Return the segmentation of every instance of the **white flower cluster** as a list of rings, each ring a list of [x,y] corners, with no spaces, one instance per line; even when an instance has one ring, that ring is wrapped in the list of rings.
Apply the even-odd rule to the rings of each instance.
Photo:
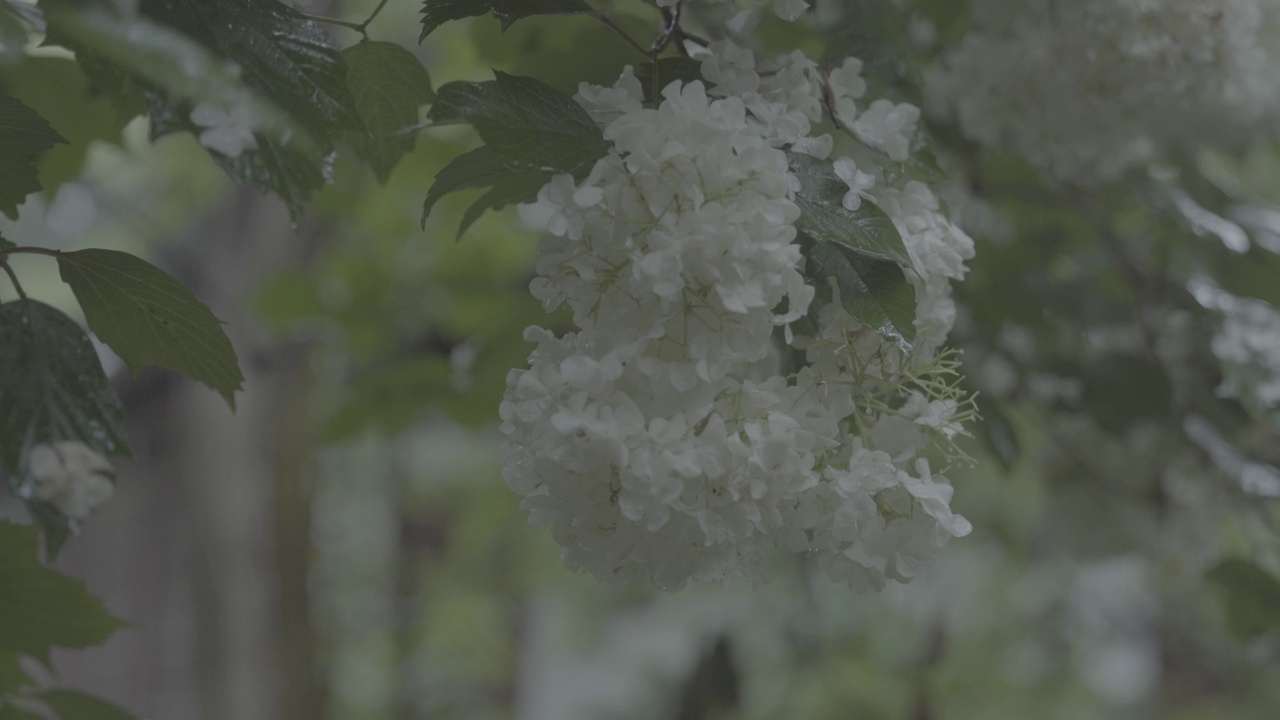
[[[202,103],[195,106],[190,113],[191,122],[201,129],[198,136],[199,143],[209,149],[231,158],[239,157],[243,152],[258,149],[255,133],[262,123],[255,108],[246,101],[242,100],[221,105]]]
[[[931,72],[926,88],[931,110],[954,116],[969,139],[1017,152],[1063,178],[1110,177],[1168,147],[1235,146],[1273,127],[1280,111],[1280,4],[1269,0],[971,0],[975,29]]]
[[[810,137],[831,84],[818,66],[798,53],[761,68],[749,50],[718,43],[702,63],[703,82],[668,84],[655,108],[644,107],[642,88],[629,68],[611,89],[584,85],[576,98],[601,125],[613,148],[579,184],[569,175],[557,176],[522,213],[526,223],[549,231],[540,243],[533,292],[549,310],[567,305],[578,330],[559,337],[536,326],[525,333],[536,344],[527,370],[512,371],[500,414],[507,437],[505,476],[535,523],[550,525],[568,566],[616,583],[646,580],[671,591],[693,580],[758,579],[762,557],[773,546],[816,555],[830,576],[858,589],[880,588],[887,577],[906,582],[938,547],[971,529],[948,508],[953,488],[920,456],[930,442],[954,437],[964,413],[954,396],[928,397],[905,382],[912,368],[927,364],[953,322],[948,282],[963,275],[973,242],[946,219],[926,185],[900,180],[888,185],[868,149],[859,145],[860,159],[840,158],[833,169],[850,184],[845,208],[874,201],[894,219],[914,263],[907,273],[918,292],[917,349],[908,363],[897,346],[852,318],[832,296],[834,286],[807,284],[795,224],[801,215],[786,150],[827,158],[835,144],[830,136]],[[863,142],[891,149],[912,126],[901,109],[859,111],[855,60],[835,85],[848,126],[864,121]],[[817,332],[793,335],[792,324],[805,316],[817,319]]]
[[[52,443],[35,445],[29,452],[27,462],[28,472],[32,482],[31,495],[36,499],[49,503],[71,520],[85,520],[114,493],[114,469],[106,458],[79,441],[61,441]]]

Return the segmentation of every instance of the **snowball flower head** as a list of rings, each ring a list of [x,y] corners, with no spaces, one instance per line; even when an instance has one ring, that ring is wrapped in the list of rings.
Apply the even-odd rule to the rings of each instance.
[[[1015,151],[1059,176],[1078,181],[1112,178],[1135,164],[1148,161],[1167,148],[1234,147],[1271,130],[1280,115],[1280,43],[1280,4],[1267,0],[1083,0],[1061,3],[973,0],[975,29],[927,75],[926,94],[931,112],[955,119],[969,139]]]
[[[524,337],[535,344],[527,369],[512,371],[499,414],[506,439],[504,476],[534,523],[548,525],[567,566],[615,583],[647,581],[671,591],[693,581],[759,580],[763,559],[773,550],[814,553],[831,576],[859,590],[879,588],[889,579],[905,581],[949,538],[968,533],[968,524],[949,512],[950,484],[919,457],[931,437],[947,439],[958,424],[956,407],[936,398],[879,400],[888,381],[911,370],[896,344],[849,316],[832,285],[810,281],[796,226],[802,215],[788,152],[831,153],[832,141],[808,135],[812,123],[822,118],[823,77],[816,63],[796,53],[763,65],[746,49],[718,42],[701,64],[705,81],[669,84],[654,107],[644,107],[630,71],[610,88],[582,86],[576,98],[600,122],[611,149],[584,177],[555,176],[520,216],[547,233],[539,242],[532,292],[548,309],[568,307],[575,330],[559,335],[535,326]],[[922,343],[910,363],[926,363],[948,328],[949,280],[959,277],[973,244],[943,217],[927,188],[882,184],[875,168],[841,157],[826,169],[847,184],[846,209],[876,202],[893,221],[913,262],[908,270],[919,299]],[[914,133],[915,115],[893,104],[870,118],[877,143],[893,148],[892,135]],[[843,64],[843,93],[860,94],[857,63]],[[802,338],[790,327],[803,317],[816,321],[818,329]],[[798,369],[783,370],[783,355],[803,358]],[[854,427],[861,428],[885,427],[864,439]]]
[[[920,109],[908,103],[896,104],[886,99],[878,99],[859,115],[852,125],[852,129],[857,137],[867,144],[884,152],[894,161],[902,162],[908,159],[912,142],[920,115]]]
[[[85,520],[114,493],[114,469],[106,458],[79,441],[58,441],[40,444],[31,448],[27,458],[27,467],[31,482],[31,494],[36,499],[49,503],[71,520]]]
[[[257,149],[257,142],[254,134],[257,128],[258,118],[252,107],[246,103],[233,103],[225,106],[203,103],[194,107],[189,115],[192,123],[203,128],[198,136],[199,143],[207,148],[232,158],[238,157],[247,150]]]
[[[843,156],[833,163],[836,175],[848,185],[850,191],[843,197],[842,204],[848,211],[857,211],[861,206],[863,197],[875,184],[874,176],[859,169],[853,160]]]

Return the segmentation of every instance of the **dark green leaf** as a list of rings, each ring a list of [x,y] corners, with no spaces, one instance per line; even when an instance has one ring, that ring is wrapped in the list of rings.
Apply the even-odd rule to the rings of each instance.
[[[424,224],[432,208],[441,197],[460,190],[483,188],[492,188],[466,211],[458,233],[459,237],[486,209],[502,207],[507,204],[531,201],[536,198],[538,190],[550,179],[552,174],[534,170],[510,168],[499,156],[486,146],[482,146],[457,157],[437,174],[425,200],[422,220]]]
[[[357,153],[370,165],[381,182],[385,183],[399,160],[414,148],[419,108],[434,98],[430,77],[420,61],[410,52],[397,44],[386,42],[372,42],[367,40],[345,50],[343,54],[349,66],[348,83],[356,108],[368,134],[355,134],[353,144]]]
[[[259,140],[257,150],[242,152],[238,157],[229,157],[215,152],[210,154],[217,163],[236,183],[250,185],[266,192],[272,192],[281,198],[287,207],[294,222],[300,220],[312,195],[326,185],[332,182],[333,152],[319,159],[311,155],[272,141]]]
[[[39,534],[36,528],[0,521],[0,577],[5,579],[0,585],[0,646],[46,660],[52,647],[81,648],[101,644],[123,624],[104,609],[100,600],[88,592],[82,583],[65,576],[40,563],[38,559]]]
[[[680,56],[657,59],[653,62],[639,65],[635,72],[643,90],[646,103],[654,104],[660,99],[662,90],[673,81],[680,81],[687,83],[702,79],[701,70],[701,62],[695,59]]]
[[[868,257],[893,261],[909,268],[912,264],[901,236],[890,218],[874,203],[864,199],[857,211],[849,211],[841,204],[849,188],[835,173],[832,163],[799,153],[790,153],[789,158],[791,169],[801,184],[796,200],[802,212],[796,227],[820,242],[835,243]]]
[[[537,198],[538,193],[548,180],[545,174],[525,171],[511,174],[497,180],[491,188],[465,210],[456,237],[460,238],[474,222],[480,218],[486,210],[496,210],[511,204],[531,202]]]
[[[182,32],[242,69],[241,80],[257,97],[267,98],[313,142],[305,144],[259,135],[256,150],[248,150],[233,158],[214,152],[213,157],[234,180],[280,195],[297,221],[311,195],[330,180],[332,150],[341,134],[365,131],[347,85],[347,65],[337,47],[317,23],[275,0],[222,0],[218,2],[175,2],[171,0],[142,0],[143,13]],[[200,132],[190,120],[190,105],[158,91],[148,96],[152,106],[153,135],[182,130]]]
[[[259,119],[265,133],[276,137],[295,136],[298,145],[309,145],[314,142],[304,126],[294,121],[271,102],[244,90],[238,65],[217,56],[196,41],[163,25],[138,17],[124,18],[102,9],[56,5],[48,13],[49,22],[58,39],[80,51],[88,50],[95,58],[115,65],[149,86],[194,104],[205,103],[220,106],[245,105]]]
[[[56,440],[77,439],[103,455],[128,455],[122,408],[104,373],[92,344],[84,330],[73,320],[54,308],[33,300],[20,300],[0,305],[0,381],[0,461],[15,479],[25,476],[25,455],[32,445]]]
[[[234,394],[242,386],[243,378],[233,349],[217,318],[182,285],[160,270],[134,255],[114,250],[91,249],[59,254],[58,259],[60,275],[71,287],[83,309],[90,329],[126,361],[135,372],[147,364],[156,364],[184,374],[214,389],[234,408]]]
[[[496,72],[496,81],[448,83],[441,88],[429,114],[431,121],[441,123],[464,121],[474,126],[487,146],[511,167],[551,172],[571,172],[592,163],[607,154],[609,147],[600,130],[584,109],[570,98],[538,80]]]
[[[424,222],[437,201],[448,194],[461,190],[486,187],[513,171],[501,158],[488,147],[481,146],[456,157],[437,174],[424,202],[423,217]]]
[[[287,6],[274,0],[222,0],[218,2],[173,2],[169,0],[142,0],[143,12],[157,20],[171,24],[212,51],[219,57],[233,62],[240,68],[242,82],[262,97],[267,98],[320,141],[332,140],[343,130],[361,130],[361,124],[346,82],[348,68],[339,50],[320,25]]]
[[[634,49],[620,40],[614,32],[602,32],[602,26],[590,15],[559,16],[548,15],[530,18],[503,31],[496,22],[474,22],[466,30],[478,63],[489,68],[517,68],[521,75],[538,78],[555,88],[570,95],[574,94],[583,82],[600,86],[610,86],[616,82],[624,67],[648,62],[648,58],[638,58]],[[633,37],[646,37],[655,30],[652,14],[621,11],[612,16],[613,23]],[[464,32],[461,28],[451,32]]]
[[[915,294],[902,269],[896,262],[867,257],[841,244],[825,242],[808,242],[807,247],[807,271],[820,296],[826,292],[827,278],[835,278],[843,308],[856,320],[866,325],[882,336],[893,341],[905,353],[911,353],[915,337]]]
[[[37,695],[63,720],[135,720],[135,715],[111,703],[81,692],[69,690],[48,690]]]
[[[16,245],[10,241],[0,236],[0,251],[7,250],[16,247]]]
[[[58,143],[67,141],[33,110],[12,96],[5,93],[0,93],[0,211],[12,219],[17,219],[17,207],[29,193],[39,191],[41,187],[37,174],[36,161],[40,155]]]
[[[1228,623],[1233,633],[1240,639],[1248,639],[1268,631],[1280,631],[1280,580],[1247,560],[1232,558],[1223,561],[1207,572],[1206,578],[1223,588],[1227,595]]]
[[[591,12],[591,8],[582,0],[425,0],[422,11],[422,30],[419,37],[419,43],[444,22],[492,13],[501,23],[504,30],[517,20],[534,15],[580,13]]]
[[[432,32],[442,24],[451,21],[472,17],[480,16],[490,12],[491,6],[490,0],[425,0],[421,12],[423,16],[421,21],[423,26],[419,36],[420,43]]]

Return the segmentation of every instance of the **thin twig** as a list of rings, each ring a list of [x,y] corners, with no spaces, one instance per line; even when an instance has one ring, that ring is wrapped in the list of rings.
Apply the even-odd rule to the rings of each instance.
[[[3,256],[11,254],[30,254],[43,255],[53,257],[57,257],[61,255],[62,251],[37,247],[19,246],[0,251],[0,261],[3,261]]]
[[[0,268],[2,268],[8,276],[18,295],[20,300],[26,300],[27,297],[21,285],[12,269],[6,261],[0,261]]]
[[[610,18],[606,15],[602,13],[593,13],[597,20],[624,39],[628,44],[638,52],[649,57],[650,52],[646,49]]]
[[[298,12],[303,18],[317,22],[343,27],[359,32],[364,35],[364,29],[360,23],[322,16]]]
[[[344,27],[359,33],[366,39],[368,38],[367,29],[370,24],[380,13],[387,4],[389,0],[381,0],[378,4],[364,21],[358,23],[351,21],[304,13],[299,13],[306,18],[318,22]]]
[[[666,48],[679,31],[679,27],[682,11],[682,2],[677,2],[672,9],[662,9],[665,25],[663,33],[656,38],[648,54],[655,58],[662,50]]]
[[[689,32],[682,27],[677,29],[676,39],[682,43],[686,41],[694,43],[704,48],[709,48],[711,44],[710,40],[702,36]]]
[[[387,4],[389,0],[380,0],[379,4],[374,9],[371,13],[361,25],[362,31],[368,27],[371,23],[380,13]]]

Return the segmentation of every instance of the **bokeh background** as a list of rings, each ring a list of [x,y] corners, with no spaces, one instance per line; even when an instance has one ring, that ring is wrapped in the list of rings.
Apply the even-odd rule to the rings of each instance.
[[[122,467],[117,494],[57,561],[132,625],[100,648],[56,654],[58,676],[154,720],[350,720],[431,719],[608,720],[736,718],[898,720],[1258,719],[1280,717],[1277,616],[1268,587],[1243,595],[1203,574],[1222,558],[1244,554],[1262,564],[1278,562],[1276,502],[1247,495],[1192,442],[1169,442],[1163,386],[1140,368],[1107,366],[1114,392],[1088,380],[1110,343],[1103,320],[1129,293],[1087,227],[1072,236],[1037,209],[964,205],[978,248],[957,337],[976,387],[1004,399],[965,443],[976,464],[951,470],[956,509],[973,522],[974,534],[951,544],[915,583],[861,596],[830,583],[816,567],[780,557],[766,586],[693,587],[670,595],[645,587],[609,587],[563,569],[549,532],[530,526],[502,479],[496,412],[508,370],[525,362],[524,326],[552,323],[527,293],[536,238],[509,212],[489,214],[457,242],[453,232],[470,196],[448,197],[420,228],[421,203],[435,171],[477,141],[463,126],[427,130],[384,187],[348,155],[339,154],[335,177],[296,227],[279,201],[232,185],[189,135],[170,136],[152,146],[141,119],[114,129],[103,118],[65,118],[63,94],[88,91],[73,62],[51,52],[44,72],[66,73],[57,88],[28,78],[29,65],[6,71],[3,84],[59,127],[79,127],[80,136],[51,152],[42,177],[57,191],[27,201],[20,222],[1,224],[7,239],[55,248],[110,247],[141,253],[174,274],[227,322],[248,379],[234,414],[208,389],[154,369],[134,377],[105,349],[102,354],[124,400],[136,458]],[[391,0],[369,33],[414,48],[438,85],[454,79],[486,79],[491,67],[538,77],[564,89],[615,78],[631,51],[587,17],[533,18],[501,33],[492,18],[453,23],[418,46],[417,2]],[[1275,150],[1267,146],[1241,158],[1211,157],[1214,168],[1263,203],[1280,194]],[[30,294],[72,310],[75,302],[44,258],[13,258]],[[981,169],[988,188],[1040,187],[1027,167],[999,158]],[[308,12],[361,19],[375,2],[313,2]],[[1273,293],[1274,267],[1215,267]],[[815,44],[797,29],[770,26],[765,38],[776,47]],[[1072,400],[1090,392],[1125,405],[1106,417]],[[1096,287],[1094,308],[1078,305],[1081,288]],[[334,27],[344,45],[359,37]]]

